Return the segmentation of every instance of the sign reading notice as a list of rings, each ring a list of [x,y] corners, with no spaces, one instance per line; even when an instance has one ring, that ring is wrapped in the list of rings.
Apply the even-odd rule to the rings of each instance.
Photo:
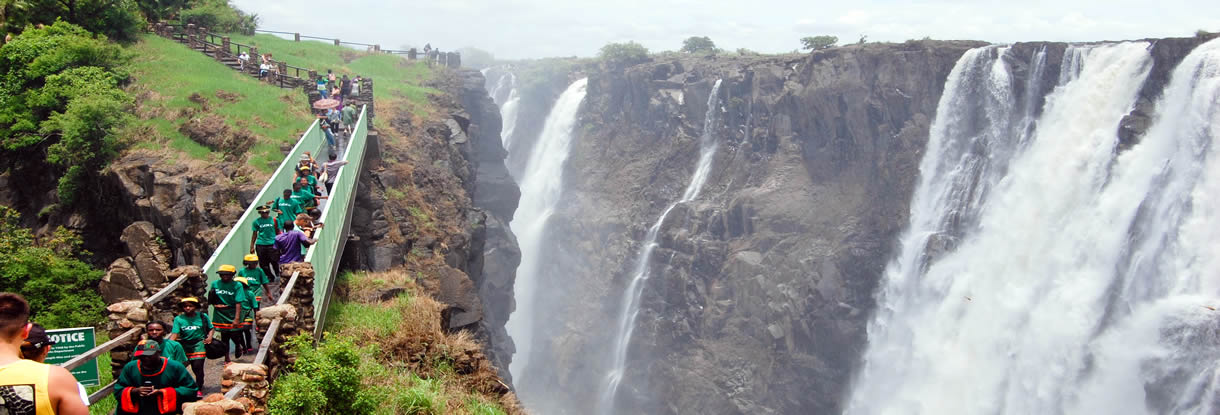
[[[46,363],[56,365],[64,363],[92,349],[95,345],[95,335],[93,327],[85,327],[81,328],[75,328],[46,330],[47,334],[54,343],[51,348],[46,359]],[[95,359],[71,371],[79,383],[85,386],[95,386],[100,385],[97,361]]]

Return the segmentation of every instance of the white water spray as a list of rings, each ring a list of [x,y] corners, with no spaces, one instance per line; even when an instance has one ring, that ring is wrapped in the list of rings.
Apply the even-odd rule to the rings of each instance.
[[[586,93],[587,79],[581,79],[572,83],[558,98],[546,120],[541,134],[531,153],[520,183],[521,196],[518,208],[510,225],[517,238],[521,253],[521,261],[517,270],[514,291],[516,307],[506,324],[507,331],[515,343],[517,349],[509,369],[519,386],[522,382],[523,369],[528,366],[536,334],[534,324],[538,317],[534,311],[543,256],[542,243],[547,221],[553,212],[561,191],[563,166],[567,158],[578,111]]]
[[[1028,106],[1002,99],[981,98],[1009,96],[1008,68],[994,48],[973,50],[962,57],[946,82],[911,208],[911,223],[881,284],[876,315],[868,326],[869,344],[846,413],[856,414],[1214,413],[1220,376],[1220,355],[1213,346],[1218,337],[1216,306],[1220,219],[1214,214],[1220,181],[1212,139],[1220,136],[1220,40],[1196,48],[1179,66],[1157,107],[1155,122],[1140,143],[1118,156],[1117,123],[1130,110],[1152,64],[1144,42],[1074,48],[1066,51],[1059,81],[1034,128],[996,129],[997,112],[1031,114],[1003,108]]]
[[[719,92],[721,81],[717,79],[708,98],[704,126],[700,139],[700,156],[694,173],[680,200],[670,204],[649,229],[637,259],[635,271],[625,291],[617,323],[609,369],[600,394],[599,412],[605,414],[614,414],[615,399],[627,364],[626,357],[628,348],[633,332],[643,288],[651,273],[649,265],[654,250],[658,247],[657,238],[661,227],[668,215],[677,205],[694,200],[699,194],[709,175],[718,143],[713,134],[720,113]]]
[[[501,133],[502,145],[510,154],[514,153],[510,149],[516,124],[520,98],[515,74],[506,70],[497,80],[489,94],[499,107],[502,121]],[[484,75],[486,75],[488,70],[484,68]]]

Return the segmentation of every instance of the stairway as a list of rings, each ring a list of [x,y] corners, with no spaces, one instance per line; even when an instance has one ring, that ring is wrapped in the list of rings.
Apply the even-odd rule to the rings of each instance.
[[[259,74],[257,57],[252,57],[245,69],[243,70],[238,60],[235,56],[227,55],[221,57],[218,61],[236,71],[244,73],[252,77],[279,87],[283,89],[295,89],[301,87],[305,82],[288,76],[277,80],[265,79],[259,79],[258,74]],[[201,43],[200,46],[192,47],[192,49],[216,60],[217,51],[216,46],[211,46]],[[176,37],[173,39],[189,47],[189,41],[185,38]]]

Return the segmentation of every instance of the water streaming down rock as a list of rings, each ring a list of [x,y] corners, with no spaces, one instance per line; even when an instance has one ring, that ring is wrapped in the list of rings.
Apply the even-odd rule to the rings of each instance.
[[[616,332],[609,362],[609,368],[600,395],[598,411],[603,414],[614,414],[615,399],[627,364],[627,350],[630,343],[644,285],[651,275],[650,263],[654,250],[658,247],[657,238],[662,225],[671,211],[680,204],[690,202],[698,196],[708,177],[718,144],[713,131],[717,124],[720,111],[719,91],[722,80],[717,80],[714,84],[707,100],[707,109],[700,141],[700,156],[694,173],[681,198],[668,206],[648,230],[636,262],[635,271],[624,292],[619,315],[616,324]]]
[[[501,134],[500,132],[502,144],[509,154],[510,159],[515,153],[511,150],[512,140],[515,129],[520,99],[516,77],[514,73],[506,69],[492,85],[490,78],[487,83],[491,84],[490,95],[499,108],[502,121]],[[489,69],[483,70],[485,76],[489,73]]]
[[[587,79],[581,79],[572,83],[560,96],[553,107],[537,143],[534,147],[520,182],[521,196],[518,209],[510,225],[516,235],[521,251],[521,262],[517,270],[514,292],[516,308],[505,326],[517,347],[510,369],[522,400],[528,404],[531,399],[540,399],[548,391],[534,391],[525,386],[529,384],[528,373],[533,345],[537,339],[534,323],[538,318],[535,307],[539,276],[542,271],[543,254],[542,247],[547,221],[559,199],[561,189],[563,167],[566,160],[578,111],[586,93]]]
[[[1146,43],[1134,43],[1073,47],[1065,52],[1058,83],[1032,128],[1001,128],[1013,114],[1032,120],[1035,106],[1012,99],[1009,72],[1000,48],[975,49],[963,56],[946,82],[911,208],[911,222],[880,286],[876,315],[868,327],[869,346],[846,411],[851,414],[976,413],[1214,413],[1220,354],[1211,347],[1220,337],[1215,312],[1202,306],[1217,306],[1216,262],[1218,241],[1213,196],[1220,186],[1211,140],[1220,135],[1220,41],[1212,41],[1198,48],[1179,65],[1157,107],[1156,122],[1139,144],[1120,154],[1116,131],[1120,120],[1131,109],[1152,64]]]

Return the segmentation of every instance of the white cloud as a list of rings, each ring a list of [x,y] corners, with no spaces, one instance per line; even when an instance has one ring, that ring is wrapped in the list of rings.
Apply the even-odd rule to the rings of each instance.
[[[291,31],[397,47],[404,44],[421,45],[427,42],[447,50],[473,45],[492,52],[502,58],[592,55],[607,42],[635,40],[654,50],[675,50],[687,36],[709,36],[723,49],[747,48],[765,52],[785,52],[799,47],[799,37],[829,33],[849,42],[864,34],[872,41],[902,41],[913,38],[974,39],[1003,43],[1021,41],[1079,41],[1112,40],[1191,35],[1196,29],[1220,30],[1220,2],[1205,0],[1138,0],[1028,0],[1021,2],[1002,0],[944,0],[913,2],[889,0],[859,0],[854,2],[669,0],[665,1],[629,0],[603,1],[579,0],[454,0],[411,2],[390,2],[367,0],[234,0],[241,9],[259,14],[266,29]]]

